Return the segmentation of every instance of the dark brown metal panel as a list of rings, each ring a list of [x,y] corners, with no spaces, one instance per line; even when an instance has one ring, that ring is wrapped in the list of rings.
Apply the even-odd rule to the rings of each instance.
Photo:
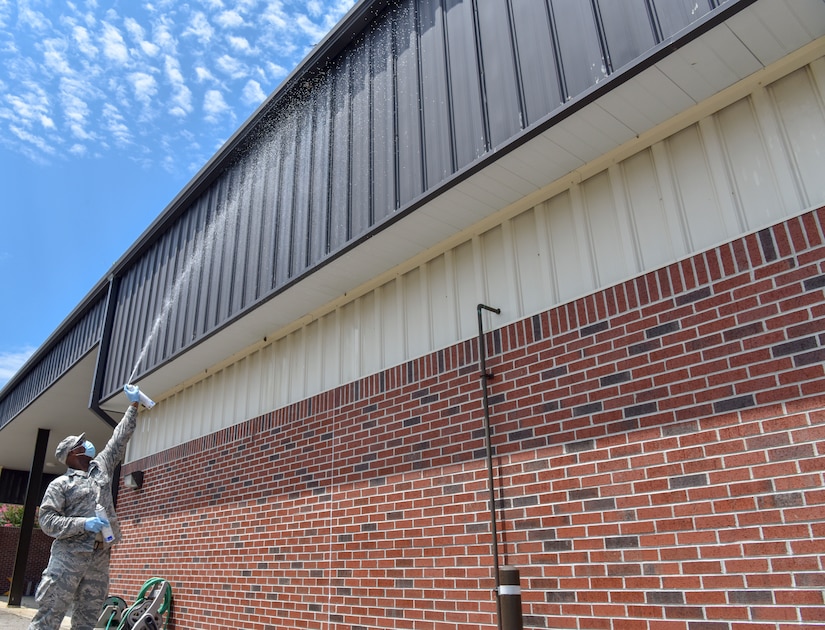
[[[655,45],[656,39],[652,16],[648,9],[646,0],[600,0],[597,4],[599,21],[605,37],[607,50],[609,50],[610,70],[614,71],[628,64],[644,52]]]
[[[484,79],[484,89],[491,146],[496,147],[522,130],[523,122],[521,107],[520,79],[517,75],[517,66],[514,54],[514,42],[508,1],[487,2],[480,0],[478,4],[478,26],[482,68]]]
[[[421,69],[421,100],[423,144],[426,188],[444,180],[455,171],[455,163],[452,138],[452,104],[448,95],[448,85],[446,52],[445,17],[440,0],[421,0],[419,4],[419,45]]]
[[[331,153],[330,149],[332,129],[331,119],[332,103],[332,84],[329,75],[325,74],[314,82],[309,106],[312,112],[312,166],[311,205],[308,212],[310,225],[310,244],[309,261],[311,265],[323,260],[329,254],[330,191]]]
[[[422,150],[418,53],[417,20],[414,2],[406,2],[403,6],[392,14],[393,26],[396,30],[396,85],[395,98],[397,114],[397,125],[396,152],[398,164],[399,205],[403,206],[419,196],[423,191],[423,155]]]
[[[479,43],[476,36],[477,26],[473,4],[464,0],[445,0],[446,12],[446,39],[447,55],[446,59],[452,112],[451,121],[456,169],[469,164],[485,153],[488,148],[488,132],[485,122],[485,118],[479,61]]]
[[[289,80],[245,134],[197,186],[154,242],[145,245],[123,273],[107,374],[108,394],[113,393],[130,373],[149,337],[157,337],[139,366],[138,376],[181,352],[352,243],[444,181],[551,114],[668,37],[706,15],[715,0],[515,0],[400,0],[375,2],[376,11],[367,19],[347,25],[347,41],[324,49],[330,52]],[[151,329],[172,291],[174,304],[159,331]]]
[[[353,63],[348,55],[336,66],[333,78],[332,109],[331,114],[332,134],[331,138],[330,219],[330,251],[337,251],[348,241],[350,234],[350,197],[351,121],[351,95],[350,91],[352,67]]]
[[[295,130],[294,210],[292,220],[292,242],[291,263],[292,275],[298,275],[304,272],[310,264],[310,213],[312,206],[313,152],[313,112],[310,107],[306,107],[307,103],[304,99],[300,107],[295,109]]]
[[[369,50],[364,46],[359,46],[351,54],[350,92],[351,108],[351,120],[349,136],[349,181],[351,193],[350,214],[348,239],[353,235],[366,233],[373,224],[372,199],[372,178],[371,139],[374,132],[371,119],[372,81]]]
[[[560,107],[563,103],[561,81],[554,33],[551,27],[549,10],[546,0],[519,0],[512,4],[516,47],[522,79],[526,125],[534,123]]]
[[[653,5],[665,39],[670,38],[678,32],[706,15],[711,9],[711,0],[652,0]]]
[[[394,81],[395,67],[393,46],[394,32],[388,20],[372,30],[368,44],[372,55],[371,70],[371,82],[372,96],[370,117],[371,121],[371,153],[373,157],[372,197],[373,221],[378,222],[394,212],[398,206],[397,200],[396,145],[396,123],[394,101],[395,85]]]
[[[552,24],[560,55],[560,66],[563,77],[564,93],[565,100],[575,97],[606,77],[607,69],[600,45],[596,22],[591,3],[578,0],[550,0]]]
[[[25,375],[0,401],[0,429],[4,426],[36,399],[78,361],[84,357],[99,341],[102,333],[105,313],[105,293],[83,313],[79,315],[70,329],[56,333],[60,335],[59,340],[42,356],[34,355],[30,360],[28,367],[24,367]]]

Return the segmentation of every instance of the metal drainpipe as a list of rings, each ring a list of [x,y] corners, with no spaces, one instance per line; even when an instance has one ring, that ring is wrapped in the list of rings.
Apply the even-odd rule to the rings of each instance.
[[[119,291],[120,277],[113,275],[109,279],[109,287],[103,328],[95,367],[91,395],[90,393],[89,409],[114,429],[118,424],[99,406],[102,395],[104,376],[106,370],[114,323],[116,308],[116,297]],[[119,462],[113,472],[112,494],[113,505],[117,505],[119,490],[119,482],[121,466]]]
[[[117,422],[113,420],[100,406],[105,372],[107,365],[116,309],[115,304],[115,298],[118,292],[120,281],[119,277],[112,275],[109,279],[109,289],[107,295],[106,311],[93,378],[92,390],[90,394],[89,409],[97,415],[113,428],[117,427]]]
[[[502,630],[500,590],[500,574],[495,493],[492,454],[492,447],[489,414],[488,381],[494,376],[486,371],[486,347],[483,328],[482,311],[485,310],[499,315],[501,310],[480,303],[477,307],[478,329],[478,337],[481,377],[483,389],[483,402],[484,422],[488,476],[489,504],[491,524],[492,550],[494,569],[495,587],[497,610],[497,622],[499,630]]]

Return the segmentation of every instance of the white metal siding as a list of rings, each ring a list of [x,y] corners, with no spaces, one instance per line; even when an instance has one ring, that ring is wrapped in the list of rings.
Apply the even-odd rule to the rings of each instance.
[[[140,429],[131,443],[130,459],[139,458],[434,351],[476,335],[476,305],[481,302],[503,309],[500,316],[485,315],[487,328],[501,326],[783,220],[825,202],[825,60],[820,59],[737,102],[608,167],[580,183],[573,183],[552,197],[448,247],[413,269],[401,270],[375,288],[172,395],[142,416]],[[479,191],[479,195],[513,195],[513,189],[504,185],[497,191]],[[529,172],[532,178],[542,170],[537,162]]]

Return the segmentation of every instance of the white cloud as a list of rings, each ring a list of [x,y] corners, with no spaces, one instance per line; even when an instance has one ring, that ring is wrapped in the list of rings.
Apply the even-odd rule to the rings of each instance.
[[[204,96],[204,110],[206,114],[206,120],[212,122],[216,122],[224,113],[231,112],[231,108],[229,107],[220,91],[216,90],[208,90]]]
[[[132,135],[128,127],[125,123],[124,118],[117,109],[117,108],[108,103],[103,106],[102,116],[104,128],[114,137],[118,145],[122,146],[131,144],[132,139]]]
[[[71,68],[65,54],[66,43],[62,40],[54,38],[50,38],[43,42],[44,65],[50,70],[59,75],[67,75],[71,73]]]
[[[201,83],[205,81],[210,81],[214,82],[216,79],[209,69],[202,66],[195,66],[195,72],[198,83]]]
[[[213,37],[214,31],[213,27],[209,23],[207,17],[201,12],[197,12],[192,17],[191,21],[182,34],[183,37],[191,36],[197,39],[201,44],[205,45],[209,43]]]
[[[88,84],[76,78],[65,77],[61,79],[58,93],[64,111],[64,115],[69,125],[72,135],[79,140],[87,141],[93,139],[94,135],[88,131],[87,126],[90,113],[90,109],[87,100],[97,96],[94,89]]]
[[[28,91],[20,95],[14,94],[7,94],[5,99],[10,107],[14,117],[19,123],[28,127],[39,125],[49,126],[44,121],[52,120],[49,114],[50,107],[50,103],[48,95],[42,87],[32,83],[27,84]]]
[[[0,352],[0,389],[4,386],[25,363],[34,352],[36,348],[27,346],[17,351],[4,351]]]
[[[250,80],[245,85],[242,92],[242,99],[244,103],[251,105],[257,106],[265,100],[266,96],[259,83],[254,80]]]
[[[124,25],[128,34],[137,45],[143,54],[151,58],[157,56],[160,51],[160,47],[151,41],[147,40],[144,28],[133,18],[128,18],[124,21]]]
[[[151,100],[156,94],[158,89],[156,79],[150,74],[143,72],[136,72],[129,75],[128,78],[133,88],[136,100],[146,105],[150,104]]]
[[[109,59],[120,64],[126,64],[129,60],[129,53],[123,37],[118,29],[109,23],[104,23],[101,40],[104,55]]]
[[[168,54],[176,54],[177,44],[173,31],[174,24],[170,22],[169,18],[165,16],[158,22],[154,25],[153,40],[155,44]]]
[[[75,26],[72,31],[72,36],[79,51],[89,58],[97,57],[99,50],[92,41],[88,31],[84,26]]]
[[[232,49],[239,53],[250,55],[254,52],[248,41],[245,37],[235,36],[229,36],[227,39]]]
[[[181,71],[179,61],[173,57],[167,55],[165,61],[165,69],[166,75],[172,87],[171,106],[168,111],[174,116],[178,118],[184,117],[192,111],[192,93],[185,83],[184,77]]]
[[[21,26],[27,27],[39,32],[44,32],[49,29],[51,25],[48,19],[41,13],[32,9],[27,6],[18,6],[18,21]]]
[[[313,44],[319,42],[327,34],[328,30],[323,27],[323,25],[319,25],[314,22],[306,15],[298,15],[295,19],[295,23],[299,29],[311,39]]]
[[[217,69],[223,73],[234,79],[245,78],[248,74],[246,66],[239,60],[229,55],[225,54],[219,57],[216,61]]]
[[[9,130],[16,138],[31,148],[36,148],[41,153],[47,155],[52,155],[56,154],[55,147],[49,142],[46,139],[16,125],[10,125]]]
[[[286,30],[289,23],[289,18],[283,8],[282,2],[278,1],[269,2],[261,17],[263,21],[271,24],[280,30]]]
[[[244,18],[236,11],[224,11],[215,18],[215,21],[217,25],[225,29],[236,28],[244,25]]]

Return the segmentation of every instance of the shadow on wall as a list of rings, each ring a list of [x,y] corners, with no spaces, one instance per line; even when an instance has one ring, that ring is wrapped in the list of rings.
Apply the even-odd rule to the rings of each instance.
[[[29,596],[33,595],[38,584],[42,573],[48,564],[52,539],[39,529],[35,529],[32,533],[32,537],[24,581],[23,596]],[[19,527],[8,526],[0,528],[0,587],[4,596],[8,595],[12,578],[17,551],[18,542],[21,531]]]

